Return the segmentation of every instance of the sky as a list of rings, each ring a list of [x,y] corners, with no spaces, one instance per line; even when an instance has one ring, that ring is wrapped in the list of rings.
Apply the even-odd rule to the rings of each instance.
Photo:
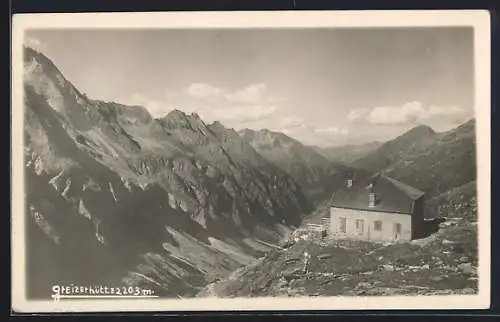
[[[47,55],[56,65],[67,79],[91,98],[146,107],[154,117],[162,117],[173,109],[198,113],[208,124],[216,120],[236,130],[247,128],[280,131],[308,145],[327,146],[364,143],[376,140],[383,141],[393,138],[419,124],[426,124],[438,131],[447,131],[474,116],[474,82],[473,29],[468,27],[429,28],[404,28],[244,29],[180,29],[116,30],[82,29],[29,30],[25,36],[25,43]]]

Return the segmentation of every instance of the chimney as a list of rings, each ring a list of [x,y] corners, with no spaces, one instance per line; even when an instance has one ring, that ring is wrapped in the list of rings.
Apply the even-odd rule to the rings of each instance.
[[[368,207],[375,207],[376,203],[376,195],[374,191],[375,180],[373,180],[368,186],[368,192],[369,200]]]
[[[353,184],[353,180],[352,179],[348,179],[347,182],[347,188],[351,188]]]
[[[375,207],[376,203],[376,196],[374,192],[369,192],[369,202],[368,206],[371,207]]]

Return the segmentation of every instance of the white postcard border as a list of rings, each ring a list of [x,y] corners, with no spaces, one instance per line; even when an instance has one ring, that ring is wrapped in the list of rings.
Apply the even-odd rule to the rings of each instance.
[[[409,309],[473,309],[490,308],[490,206],[491,202],[490,175],[490,105],[490,21],[489,12],[485,10],[456,10],[406,11],[311,11],[239,12],[183,12],[35,14],[13,15],[12,67],[12,107],[11,111],[12,137],[12,162],[11,166],[12,198],[11,228],[12,244],[12,305],[15,312],[36,312],[187,311],[307,310],[366,310]],[[475,99],[477,142],[478,225],[479,291],[476,295],[408,296],[350,297],[258,298],[225,299],[211,298],[177,299],[146,299],[95,300],[27,301],[25,291],[24,205],[23,142],[23,66],[22,51],[24,31],[28,29],[95,28],[204,28],[300,28],[341,27],[357,28],[368,27],[433,27],[470,26],[474,28],[475,86]]]

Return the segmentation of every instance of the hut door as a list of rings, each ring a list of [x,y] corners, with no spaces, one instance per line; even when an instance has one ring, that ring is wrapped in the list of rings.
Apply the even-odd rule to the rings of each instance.
[[[398,240],[400,238],[401,232],[401,224],[399,223],[394,223],[394,240]]]

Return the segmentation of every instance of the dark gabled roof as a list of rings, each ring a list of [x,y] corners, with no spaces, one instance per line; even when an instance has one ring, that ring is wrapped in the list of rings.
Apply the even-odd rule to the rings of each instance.
[[[423,196],[424,192],[410,186],[385,175],[375,174],[365,171],[357,171],[346,176],[345,179],[353,179],[352,185],[349,189],[344,181],[342,186],[334,192],[332,203],[333,207],[373,211],[411,214],[413,211],[414,201]],[[369,185],[373,182],[373,192],[375,193],[377,201],[375,207],[369,207]]]
[[[391,182],[398,188],[407,194],[407,196],[413,199],[413,200],[417,200],[418,199],[424,195],[424,192],[421,191],[415,188],[388,176],[381,176],[385,179],[390,181]]]

